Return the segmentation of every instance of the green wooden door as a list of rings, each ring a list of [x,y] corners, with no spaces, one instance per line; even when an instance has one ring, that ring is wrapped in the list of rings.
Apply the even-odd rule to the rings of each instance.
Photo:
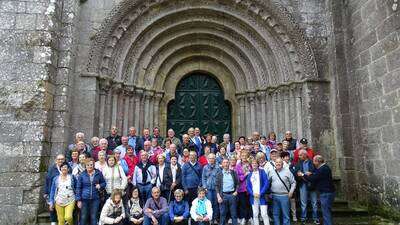
[[[168,129],[171,128],[180,136],[185,133],[187,133],[188,127],[199,127],[203,135],[209,132],[218,136],[218,140],[222,142],[222,135],[225,133],[231,133],[231,108],[229,102],[224,100],[224,94],[218,82],[211,76],[203,74],[192,74],[183,78],[178,84],[175,95],[175,99],[168,103],[168,118],[167,116]]]

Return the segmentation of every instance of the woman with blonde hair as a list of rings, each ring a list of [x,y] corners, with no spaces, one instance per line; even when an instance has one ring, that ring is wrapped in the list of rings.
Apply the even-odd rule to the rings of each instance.
[[[101,171],[102,173],[105,167],[106,169],[107,165],[106,158],[106,153],[103,149],[102,151],[99,151],[97,157],[98,155],[98,161],[95,162],[95,169],[97,169]]]
[[[250,202],[248,193],[246,187],[246,179],[249,173],[250,173],[251,167],[249,161],[249,151],[245,150],[240,152],[240,162],[238,162],[235,168],[239,181],[238,196],[238,208],[240,209],[238,215],[238,219],[239,217],[240,224],[244,225],[246,221],[250,220]]]
[[[101,211],[99,223],[99,225],[124,225],[125,211],[122,199],[122,191],[118,189],[114,189],[111,194],[111,196],[106,202]]]

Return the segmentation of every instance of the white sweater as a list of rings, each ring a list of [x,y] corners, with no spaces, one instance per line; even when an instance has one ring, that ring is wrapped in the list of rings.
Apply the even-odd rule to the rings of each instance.
[[[108,194],[111,194],[112,190],[117,189],[119,189],[123,191],[126,187],[127,185],[127,178],[121,166],[118,165],[117,167],[112,167],[106,166],[103,170],[103,175],[106,182],[106,190]]]
[[[197,221],[198,214],[197,216],[196,210],[198,202],[198,198],[197,198],[193,200],[192,205],[190,210],[190,214],[193,220]],[[211,222],[212,218],[213,212],[211,201],[207,199],[205,203],[206,205],[206,209],[207,213],[206,218],[207,216],[210,220]]]
[[[120,203],[117,205],[115,205],[111,199],[112,198],[108,198],[101,211],[99,222],[99,225],[108,224],[113,224],[114,220],[114,218],[109,217],[114,211],[115,210],[119,208],[122,208],[122,213],[121,215],[124,219],[125,217],[125,211],[124,206],[121,199]]]

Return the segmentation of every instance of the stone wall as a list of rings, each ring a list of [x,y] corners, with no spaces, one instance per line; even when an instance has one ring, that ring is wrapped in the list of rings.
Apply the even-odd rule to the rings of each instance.
[[[344,55],[346,60],[347,78],[341,80],[347,84],[348,104],[342,115],[344,121],[342,129],[344,142],[344,150],[341,164],[344,169],[343,186],[347,193],[348,198],[368,202],[372,205],[383,204],[400,211],[400,169],[397,158],[400,154],[400,49],[400,13],[395,0],[351,0],[344,3],[343,8],[342,26],[345,33],[343,37]],[[347,86],[342,82],[340,89]]]
[[[0,1],[0,131],[0,152],[2,156],[0,163],[0,224],[33,224],[37,211],[40,207],[42,189],[46,167],[46,162],[50,152],[50,136],[52,121],[53,100],[55,93],[54,75],[57,70],[58,58],[58,36],[57,32],[61,19],[61,7],[60,2],[44,0],[40,1]]]

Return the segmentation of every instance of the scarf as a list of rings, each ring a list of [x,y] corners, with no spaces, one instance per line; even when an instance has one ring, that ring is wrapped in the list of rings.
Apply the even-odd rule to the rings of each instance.
[[[199,216],[203,216],[207,215],[206,204],[206,202],[207,198],[203,198],[205,199],[200,200],[202,199],[198,199],[198,201],[196,209],[196,214],[201,215]]]
[[[148,161],[144,167],[142,162],[141,161],[138,165],[138,166],[142,171],[142,182],[143,184],[147,182],[147,170],[150,166],[150,164]]]

